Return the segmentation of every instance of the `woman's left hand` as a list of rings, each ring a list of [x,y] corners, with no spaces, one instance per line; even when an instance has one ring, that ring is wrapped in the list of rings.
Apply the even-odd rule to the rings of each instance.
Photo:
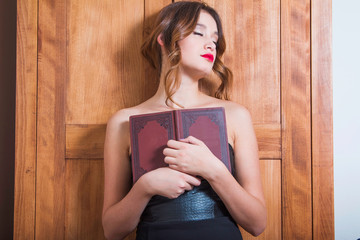
[[[164,162],[168,164],[170,168],[196,176],[201,176],[206,179],[212,174],[212,171],[216,171],[217,168],[221,167],[222,162],[216,157],[202,141],[194,137],[190,136],[186,138],[179,141],[173,140],[169,140],[167,144],[168,147],[164,149],[163,153],[165,156]]]

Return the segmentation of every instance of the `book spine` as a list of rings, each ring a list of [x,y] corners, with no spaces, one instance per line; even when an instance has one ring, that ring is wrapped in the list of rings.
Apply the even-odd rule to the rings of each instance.
[[[135,169],[134,159],[134,155],[133,150],[136,149],[135,142],[134,129],[133,122],[133,118],[131,115],[129,118],[130,137],[131,145],[130,143],[131,149],[131,157],[132,173],[133,183],[135,183],[136,179],[134,168]]]
[[[183,138],[182,129],[181,113],[180,111],[182,110],[174,110],[173,113],[174,119],[175,135],[177,141]]]
[[[228,144],[227,128],[226,121],[226,117],[225,110],[226,109],[222,108],[221,112],[223,116],[224,129],[224,133],[226,141],[227,145],[226,143],[226,148],[224,149],[226,153],[226,158],[228,166],[229,171],[231,172],[233,171],[232,166],[230,160],[230,156]]]

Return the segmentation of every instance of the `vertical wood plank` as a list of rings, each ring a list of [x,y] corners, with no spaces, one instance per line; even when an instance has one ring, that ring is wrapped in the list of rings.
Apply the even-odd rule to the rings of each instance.
[[[65,145],[64,110],[64,95],[65,83],[67,78],[66,55],[66,1],[61,1],[41,0],[39,3],[39,33],[38,56],[38,105],[37,165],[36,188],[36,239],[64,239],[64,212],[65,193],[64,189],[65,167]]]
[[[332,5],[331,0],[313,1],[311,7],[312,65],[312,156],[313,160],[312,164],[313,174],[313,239],[334,239],[334,210],[333,167],[333,140],[332,97]]]
[[[145,14],[144,29],[146,31],[148,31],[152,29],[156,17],[162,8],[171,3],[172,3],[172,0],[144,0],[144,16]]]
[[[264,232],[258,237],[254,237],[241,228],[244,240],[248,240],[252,239],[257,240],[281,240],[281,177],[281,160],[261,160],[260,163],[260,167],[262,179],[262,183],[264,187],[264,193],[266,202],[268,218],[267,219],[267,226]]]
[[[310,99],[310,0],[283,0],[281,3],[281,70],[282,140],[282,219],[283,239],[312,239],[312,213],[311,190],[311,132]]]
[[[154,87],[149,85],[153,79],[145,80],[143,62],[140,51],[143,35],[144,5],[144,0],[121,1],[106,1],[68,0],[67,12],[68,45],[67,52],[68,79],[66,101],[66,124],[101,124],[106,123],[110,116],[121,108],[133,106],[149,98],[153,93],[147,91]]]
[[[104,178],[103,160],[91,160],[86,159],[82,160],[74,160],[66,161],[66,205],[65,210],[66,214],[65,219],[65,239],[69,240],[72,239],[74,240],[83,239],[89,240],[94,239],[94,240],[105,239],[102,226],[102,222],[103,186],[103,181],[99,181]]]
[[[37,6],[37,0],[17,0],[17,59],[16,70],[17,74],[16,79],[16,109],[15,136],[16,140],[15,145],[15,190],[14,213],[14,226],[13,239],[34,239],[35,211],[35,185],[36,163],[36,131],[37,97]]]
[[[232,100],[242,104],[248,108],[255,123],[280,123],[280,0],[261,0],[257,1],[247,0],[243,1],[233,0],[220,1],[210,0],[205,1],[217,10],[222,19],[227,48],[223,60],[226,65],[233,71],[234,77],[234,81],[232,95]]]
[[[149,35],[154,26],[154,23],[158,14],[162,8],[171,3],[172,3],[172,0],[144,0],[144,10],[143,39]],[[147,93],[145,97],[147,98],[153,95],[157,90],[159,83],[159,77],[155,70],[148,63],[146,59],[142,57],[142,61],[144,62],[145,74],[145,79],[144,77],[145,85],[146,90],[147,88]]]

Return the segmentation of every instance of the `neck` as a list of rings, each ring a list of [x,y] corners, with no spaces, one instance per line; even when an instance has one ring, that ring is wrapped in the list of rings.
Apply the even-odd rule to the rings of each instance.
[[[199,91],[198,84],[198,79],[190,77],[190,76],[180,73],[180,85],[172,97],[172,98],[176,104],[169,100],[167,101],[168,107],[173,108],[182,108],[180,107],[189,108],[194,107],[200,103],[203,93]],[[159,86],[157,91],[154,97],[155,97],[166,106],[166,101],[167,97],[164,84],[165,78],[165,70],[161,73]],[[179,107],[177,104],[181,105]]]

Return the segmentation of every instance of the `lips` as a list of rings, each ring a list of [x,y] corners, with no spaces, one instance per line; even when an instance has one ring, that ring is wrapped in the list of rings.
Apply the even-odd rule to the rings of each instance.
[[[200,56],[202,56],[202,57],[207,59],[212,62],[213,62],[214,58],[215,57],[211,54],[204,54]]]

